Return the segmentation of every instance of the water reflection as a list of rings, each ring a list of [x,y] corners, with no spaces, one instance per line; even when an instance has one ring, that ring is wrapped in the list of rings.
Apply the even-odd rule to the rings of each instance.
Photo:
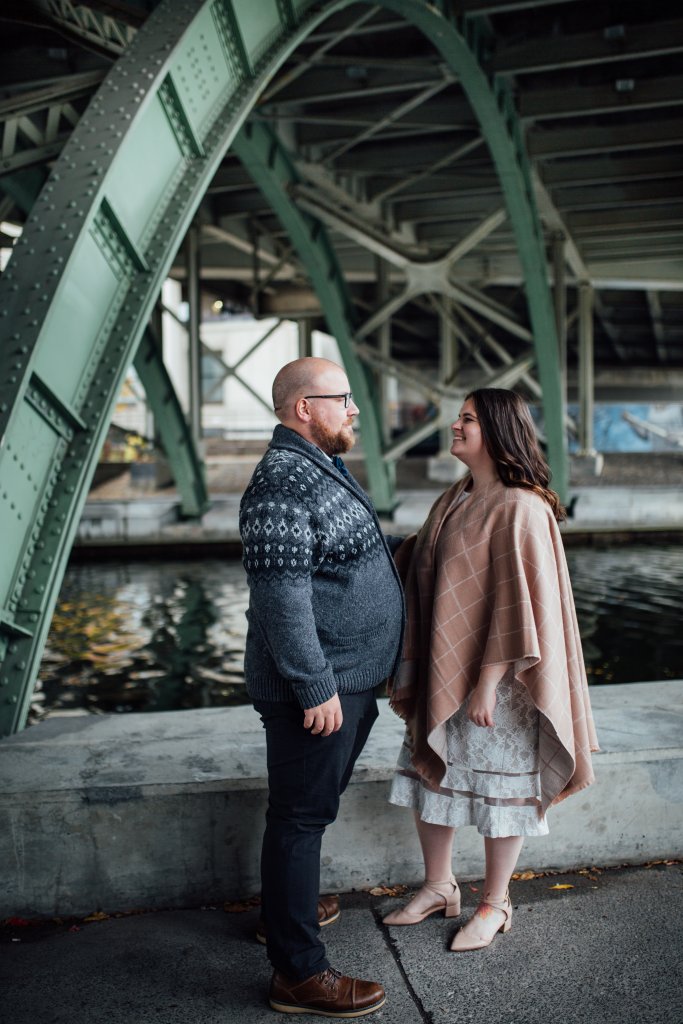
[[[67,572],[49,635],[30,718],[36,721],[51,713],[151,711],[244,704],[243,662],[247,592],[242,566],[237,562],[203,560],[186,562],[72,565]],[[590,683],[614,683],[683,677],[683,631],[681,627],[681,592],[683,585],[683,547],[646,547],[605,549],[569,549],[568,558]]]
[[[683,607],[683,547],[669,546],[656,547],[645,546],[602,550],[571,548],[567,553],[589,682],[618,683],[683,678],[683,632],[681,628]]]
[[[197,562],[136,563],[124,565],[74,565],[68,569],[50,630],[31,713],[34,720],[54,710],[112,712],[168,710],[244,703],[243,662],[247,595],[242,566],[234,562],[203,561]]]

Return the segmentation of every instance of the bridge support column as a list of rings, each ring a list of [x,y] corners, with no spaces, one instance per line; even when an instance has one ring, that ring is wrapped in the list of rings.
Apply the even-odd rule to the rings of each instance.
[[[593,289],[589,282],[581,282],[579,286],[579,447],[577,466],[581,475],[600,475],[603,465],[603,456],[594,448],[594,348],[593,325],[593,310],[594,296]]]

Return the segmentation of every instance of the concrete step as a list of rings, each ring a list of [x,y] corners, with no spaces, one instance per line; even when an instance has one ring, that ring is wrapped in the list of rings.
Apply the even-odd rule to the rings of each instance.
[[[86,913],[92,909],[119,910],[134,907],[188,906],[256,893],[259,888],[259,853],[266,799],[264,734],[257,714],[249,707],[159,713],[53,718],[0,742],[0,917]],[[549,812],[550,836],[526,841],[519,869],[567,869],[593,864],[635,863],[683,855],[683,680],[591,688],[601,752],[594,757],[597,783]],[[382,700],[380,716],[343,800],[339,819],[324,838],[322,865],[322,891],[346,891],[385,883],[414,882],[421,877],[422,863],[410,813],[387,803],[388,788],[402,736],[402,723]],[[455,864],[461,879],[482,876],[482,842],[474,829],[466,828],[456,836]]]

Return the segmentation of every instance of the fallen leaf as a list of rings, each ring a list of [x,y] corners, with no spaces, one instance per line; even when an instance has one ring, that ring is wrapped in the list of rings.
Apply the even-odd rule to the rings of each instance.
[[[575,888],[570,884],[565,883],[563,884],[556,884],[548,888],[554,890],[567,890]]]
[[[14,927],[26,927],[29,925],[29,921],[23,918],[14,916],[16,917],[11,917],[5,920],[3,924]]]
[[[471,886],[469,887],[471,892],[476,893],[479,891],[479,888],[474,886]]]
[[[96,911],[98,912],[94,912],[83,919],[84,922],[88,923],[101,921],[110,919],[108,918],[111,916],[101,911]]]
[[[81,928],[77,925],[73,925],[69,928],[69,932],[80,932]]]
[[[391,886],[377,886],[370,889],[369,893],[374,896],[400,896],[405,894],[408,890],[408,886],[401,884]]]
[[[518,880],[530,880],[541,876],[532,871],[528,870],[523,872],[513,874],[511,879]]]
[[[227,902],[223,904],[223,910],[227,913],[244,913],[260,905],[261,901],[259,896],[252,896],[241,901]]]

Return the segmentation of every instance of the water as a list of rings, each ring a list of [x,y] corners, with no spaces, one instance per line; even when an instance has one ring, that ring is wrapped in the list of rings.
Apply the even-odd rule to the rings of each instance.
[[[153,711],[232,705],[245,702],[242,668],[246,625],[247,588],[240,562],[207,559],[195,561],[142,562],[123,564],[75,564],[68,568],[50,631],[33,702],[30,721],[69,711],[106,712]],[[602,550],[575,548],[567,552],[589,681],[594,685],[683,677],[683,626],[681,594],[683,587],[683,546],[645,546]]]

